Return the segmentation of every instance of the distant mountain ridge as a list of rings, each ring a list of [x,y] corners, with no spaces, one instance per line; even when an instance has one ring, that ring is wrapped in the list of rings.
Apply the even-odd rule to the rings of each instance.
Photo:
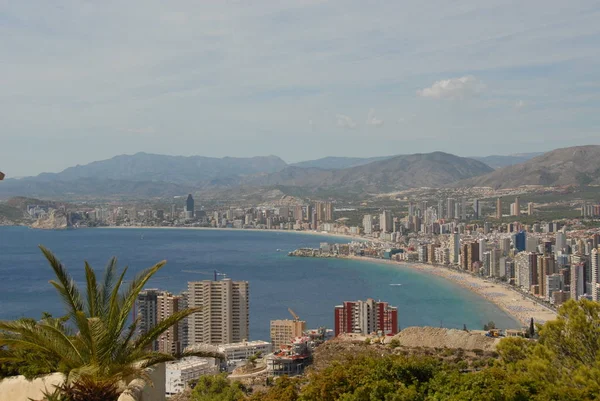
[[[581,185],[600,184],[600,145],[587,145],[558,149],[548,152],[522,163],[502,168],[488,174],[458,182],[454,185],[466,187],[474,186],[491,187],[495,189],[506,188],[512,188],[524,185],[558,186],[567,185]]]
[[[249,177],[241,185],[258,186],[268,186],[281,185],[306,188],[312,191],[320,189],[326,189],[357,194],[369,192],[373,193],[386,192],[414,187],[435,186],[443,186],[448,183],[490,172],[492,168],[476,160],[460,157],[442,152],[396,156],[366,164],[339,170],[323,170],[315,168],[304,168],[291,166],[278,172],[258,177]]]
[[[473,159],[478,160],[482,162],[495,169],[517,164],[522,163],[535,157],[543,154],[543,152],[533,152],[531,153],[524,153],[508,155],[493,155],[481,157],[470,157]]]
[[[134,198],[163,197],[198,191],[215,191],[242,188],[288,187],[301,189],[305,194],[321,190],[328,190],[353,194],[375,193],[422,186],[439,186],[492,171],[490,167],[478,161],[441,152],[364,159],[326,158],[319,161],[321,168],[289,165],[276,156],[245,158],[212,158],[197,156],[188,157],[155,155],[145,153],[117,156],[110,159],[68,168],[59,173],[45,173],[38,176],[6,181],[2,186],[1,197],[22,196],[49,197],[53,199],[75,197],[97,198],[108,197]],[[345,168],[333,168],[333,166],[350,165]],[[325,164],[331,168],[324,169]]]
[[[305,168],[335,169],[342,169],[360,166],[374,162],[391,158],[395,156],[369,157],[370,158],[349,157],[337,157],[329,156],[323,158],[295,163],[290,164],[290,166]]]
[[[419,187],[472,186],[487,186],[502,188],[524,185],[583,185],[600,183],[600,146],[582,146],[555,150],[536,157],[519,164],[494,170],[483,162],[442,152],[437,152],[374,158],[343,158],[331,157],[289,165],[277,156],[267,156],[248,158],[216,158],[197,156],[184,157],[139,153],[132,155],[123,155],[81,166],[70,167],[59,173],[45,173],[35,177],[4,180],[0,186],[0,198],[23,196],[56,199],[86,198],[90,199],[167,197],[197,192],[241,194],[262,189],[275,188],[299,196],[314,194],[333,196],[360,196]],[[508,156],[490,156],[507,160],[531,157],[531,153]]]
[[[205,181],[227,177],[250,175],[258,173],[269,173],[278,171],[288,166],[283,160],[276,156],[261,156],[249,158],[235,158],[231,157],[217,158],[198,156],[174,156],[151,154],[141,152],[133,155],[120,155],[107,160],[94,162],[81,166],[70,167],[59,173],[49,173],[41,174],[38,178],[46,180],[52,180],[69,181],[84,178],[89,178],[151,182],[167,182],[182,185],[194,185]]]

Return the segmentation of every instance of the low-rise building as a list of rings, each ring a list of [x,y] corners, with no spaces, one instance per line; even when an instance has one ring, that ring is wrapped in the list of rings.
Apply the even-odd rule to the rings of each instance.
[[[272,352],[272,347],[271,343],[264,341],[246,341],[244,342],[218,345],[217,347],[218,351],[223,353],[228,361],[235,361],[244,360],[260,352],[262,355],[266,355]]]
[[[196,380],[203,375],[215,374],[219,372],[219,366],[214,359],[210,358],[188,357],[175,362],[170,362],[166,363],[166,395],[171,396],[179,393],[185,390],[185,389],[191,381]]]

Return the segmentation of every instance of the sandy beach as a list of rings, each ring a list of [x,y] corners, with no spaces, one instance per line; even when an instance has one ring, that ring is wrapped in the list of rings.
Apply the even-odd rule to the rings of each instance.
[[[400,268],[414,269],[445,278],[477,294],[496,305],[520,322],[525,326],[529,327],[530,319],[533,318],[536,323],[542,323],[556,318],[556,312],[530,299],[525,297],[520,293],[506,285],[498,284],[480,277],[473,276],[469,274],[443,267],[439,267],[420,263],[410,263],[379,259],[360,257],[349,257],[352,259],[377,263],[388,264]]]
[[[271,229],[227,228],[203,227],[181,227],[149,226],[108,226],[106,227],[98,227],[104,229],[143,229],[188,230],[201,230],[224,231],[264,232],[281,233],[288,233],[331,237],[343,239],[349,242],[354,241],[380,241],[375,239],[366,238],[359,236],[341,234],[316,231],[302,230],[277,230]]]

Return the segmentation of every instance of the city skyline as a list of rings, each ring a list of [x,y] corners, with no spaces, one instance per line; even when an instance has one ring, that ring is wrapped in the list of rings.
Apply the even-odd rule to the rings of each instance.
[[[352,1],[234,4],[212,3],[169,5],[160,2],[93,4],[66,0],[61,5],[40,3],[37,8],[14,2],[4,6],[0,30],[8,40],[0,42],[0,49],[9,61],[0,68],[4,77],[0,116],[6,125],[1,136],[0,158],[19,176],[57,170],[124,153],[204,154],[217,157],[277,154],[289,162],[299,161],[294,144],[298,139],[321,144],[313,150],[314,159],[328,155],[375,156],[381,153],[360,143],[365,139],[385,144],[392,153],[428,152],[433,141],[438,149],[463,156],[551,149],[578,143],[598,143],[598,55],[596,50],[600,32],[596,22],[600,10],[595,2],[583,1],[566,9],[561,2],[531,2],[516,5],[499,2],[427,3],[393,3],[373,5]]]

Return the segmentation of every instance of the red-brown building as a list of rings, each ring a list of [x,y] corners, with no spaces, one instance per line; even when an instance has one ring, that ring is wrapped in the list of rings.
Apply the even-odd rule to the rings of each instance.
[[[335,306],[335,336],[345,333],[367,334],[376,333],[381,333],[385,335],[395,335],[398,331],[398,312],[396,307],[389,306],[387,302],[376,301],[372,299],[368,299],[365,301],[346,301],[343,305]]]

